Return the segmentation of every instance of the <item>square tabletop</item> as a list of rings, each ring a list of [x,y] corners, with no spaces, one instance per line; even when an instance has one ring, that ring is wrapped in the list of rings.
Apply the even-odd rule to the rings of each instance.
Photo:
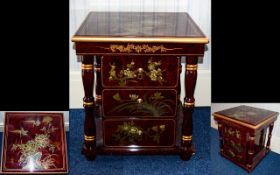
[[[243,105],[232,108],[219,111],[214,113],[213,115],[216,116],[223,116],[223,117],[239,121],[252,125],[256,126],[264,121],[268,120],[268,119],[276,117],[278,114],[278,112],[276,112],[264,109],[252,107],[244,105]]]
[[[179,12],[90,12],[72,39],[73,42],[87,42],[94,41],[99,42],[110,41],[112,40],[118,42],[126,41],[135,42],[143,41],[164,42],[196,43],[204,44],[208,43],[208,39],[203,33],[197,25],[187,13]]]
[[[63,113],[46,113],[24,112],[7,112],[5,116],[5,123],[4,127],[2,148],[1,171],[3,173],[26,174],[67,174],[68,170],[66,139],[65,133]]]

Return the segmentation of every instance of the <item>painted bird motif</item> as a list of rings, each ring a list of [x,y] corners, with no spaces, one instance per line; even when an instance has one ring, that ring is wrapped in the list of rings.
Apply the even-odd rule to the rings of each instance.
[[[32,124],[34,128],[34,126],[39,126],[41,123],[39,119],[35,120],[27,120],[23,121],[23,122]]]
[[[28,136],[27,132],[28,134],[28,131],[27,130],[23,130],[25,129],[21,127],[20,131],[19,129],[8,131],[16,134],[19,134],[21,139],[22,136]]]

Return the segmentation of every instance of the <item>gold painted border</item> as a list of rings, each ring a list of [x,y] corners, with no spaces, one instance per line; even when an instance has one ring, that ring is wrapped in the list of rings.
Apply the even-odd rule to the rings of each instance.
[[[192,139],[192,135],[188,136],[184,136],[183,134],[182,139],[184,141],[191,141]]]
[[[82,70],[93,70],[93,65],[91,64],[82,64],[81,67]]]
[[[184,107],[193,106],[195,105],[195,102],[184,102]]]
[[[97,100],[101,100],[102,99],[102,95],[96,95],[95,98]]]
[[[186,66],[186,70],[192,70],[190,71],[197,70],[198,65],[197,64],[193,65],[191,65],[187,64]]]
[[[90,106],[94,104],[93,102],[84,102],[82,103],[86,106]]]
[[[209,43],[209,41],[207,37],[197,38],[193,38],[173,37],[130,37],[109,37],[85,36],[73,36],[71,40],[73,42],[134,42],[138,43],[142,42],[149,43],[192,43],[205,44]]]
[[[95,136],[90,136],[84,135],[84,140],[87,141],[94,141],[95,140]]]

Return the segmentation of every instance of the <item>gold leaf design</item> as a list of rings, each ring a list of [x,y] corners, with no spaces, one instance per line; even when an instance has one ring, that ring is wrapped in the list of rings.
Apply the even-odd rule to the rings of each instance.
[[[181,48],[174,48],[170,49],[166,48],[162,45],[157,45],[150,46],[147,44],[137,44],[139,45],[131,44],[123,45],[115,44],[111,44],[109,48],[104,48],[110,50],[112,51],[110,52],[132,53],[130,52],[142,53],[140,52],[149,53],[154,53],[158,51],[162,52],[160,53],[167,52],[169,50],[183,49]],[[103,48],[105,47],[100,47]]]
[[[117,101],[121,101],[121,98],[119,93],[117,93],[113,96],[113,100],[114,99]]]

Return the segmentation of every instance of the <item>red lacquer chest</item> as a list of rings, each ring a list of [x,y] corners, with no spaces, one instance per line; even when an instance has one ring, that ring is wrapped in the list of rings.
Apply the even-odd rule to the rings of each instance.
[[[91,12],[71,40],[75,43],[76,54],[82,59],[82,76],[85,94],[83,101],[85,109],[84,142],[82,152],[89,159],[94,159],[97,152],[111,154],[115,153],[128,154],[153,154],[157,153],[180,154],[182,159],[189,159],[194,152],[192,148],[192,113],[195,101],[193,96],[196,83],[198,58],[204,56],[204,47],[209,41],[187,13],[113,12]],[[183,104],[180,100],[181,89],[180,78],[181,71],[185,74],[185,96]],[[181,61],[182,56],[186,56],[186,69],[182,70]],[[95,95],[92,93],[95,86]]]
[[[271,111],[264,109],[256,108],[242,105],[237,107],[213,113],[214,118],[218,123],[219,136],[220,144],[220,151],[221,155],[227,158],[238,165],[245,169],[249,172],[251,172],[270,150],[270,146],[271,136],[272,131],[274,122],[277,118],[278,114],[277,112]]]

